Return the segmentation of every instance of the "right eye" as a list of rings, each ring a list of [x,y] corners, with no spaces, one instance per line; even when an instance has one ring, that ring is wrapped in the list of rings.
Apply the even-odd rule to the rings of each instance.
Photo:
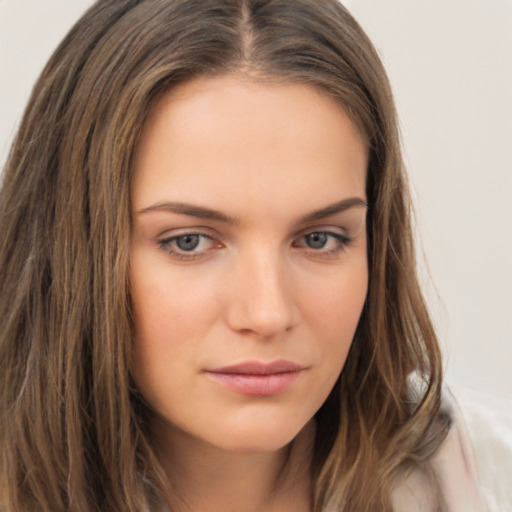
[[[183,251],[187,251],[187,252],[195,250],[199,245],[201,241],[201,235],[195,234],[188,234],[181,236],[177,237],[172,241],[175,243],[176,247]]]

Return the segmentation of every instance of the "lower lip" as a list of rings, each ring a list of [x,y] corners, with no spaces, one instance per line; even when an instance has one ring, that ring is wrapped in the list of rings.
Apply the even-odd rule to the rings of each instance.
[[[302,371],[294,371],[292,372],[287,372],[263,375],[207,372],[209,377],[230,389],[238,393],[251,396],[271,396],[280,394],[287,390],[297,379]]]

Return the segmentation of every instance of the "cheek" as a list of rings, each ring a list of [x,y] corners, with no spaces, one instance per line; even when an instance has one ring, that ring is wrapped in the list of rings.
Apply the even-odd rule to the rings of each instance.
[[[170,276],[162,266],[157,272],[148,264],[141,273],[137,273],[136,268],[132,270],[132,299],[135,333],[131,362],[131,373],[138,389],[153,410],[157,411],[170,421],[179,425],[182,412],[190,409],[190,403],[199,401],[195,377],[202,358],[197,355],[202,353],[201,343],[213,322],[215,301],[210,300],[211,291],[203,287],[196,286],[194,280],[182,279],[175,275]]]
[[[357,265],[352,265],[341,271],[337,275],[333,275],[321,286],[309,286],[306,296],[309,306],[303,308],[305,314],[310,314],[310,321],[316,325],[320,331],[328,330],[334,338],[351,338],[355,330],[361,314],[368,290],[368,268],[365,260],[361,260]]]
[[[193,355],[197,353],[199,343],[217,317],[216,307],[217,301],[211,299],[215,292],[213,285],[208,287],[208,281],[195,279],[186,272],[173,272],[171,266],[162,263],[160,255],[148,257],[144,252],[133,251],[131,262],[131,299],[135,332],[131,362],[132,374],[140,390],[150,398],[152,394],[151,390],[163,388],[171,393],[187,383],[184,368],[193,368],[197,363]]]
[[[215,298],[216,289],[212,282],[191,274],[190,269],[186,272],[173,272],[171,267],[163,265],[138,264],[137,258],[133,258],[131,276],[131,293],[135,327],[136,340],[151,340],[156,343],[161,342],[165,343],[171,339],[178,342],[183,337],[193,341],[196,332],[200,331],[214,321],[217,302]]]
[[[308,307],[303,308],[306,323],[309,325],[310,333],[317,341],[321,353],[323,370],[328,381],[333,385],[344,365],[353,340],[366,298],[368,287],[368,273],[366,261],[361,261],[360,265],[355,265],[336,276],[332,276],[331,280],[322,287],[311,287],[308,296]]]

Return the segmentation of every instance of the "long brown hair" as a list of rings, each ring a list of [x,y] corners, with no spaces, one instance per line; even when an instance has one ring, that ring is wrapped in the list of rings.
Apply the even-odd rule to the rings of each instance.
[[[313,471],[315,511],[390,511],[392,488],[408,468],[431,455],[443,436],[443,426],[436,430],[442,377],[440,356],[436,337],[417,282],[409,200],[395,110],[387,77],[376,51],[358,24],[337,0],[100,0],[85,14],[59,46],[37,82],[6,165],[0,199],[0,415],[0,497],[4,511],[150,511],[159,498],[161,472],[147,440],[144,411],[130,377],[129,366],[132,335],[129,292],[130,184],[135,147],[146,115],[158,97],[178,83],[199,75],[237,73],[259,80],[295,81],[319,88],[342,104],[366,139],[370,151],[367,181],[370,285],[367,300],[345,368],[330,396],[317,414],[317,436]],[[410,376],[413,371],[420,381],[417,396],[411,396]]]

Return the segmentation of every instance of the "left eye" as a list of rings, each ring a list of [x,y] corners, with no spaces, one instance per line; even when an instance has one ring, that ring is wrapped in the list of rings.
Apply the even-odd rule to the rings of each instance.
[[[304,235],[298,238],[294,244],[295,247],[304,247],[315,251],[332,252],[336,252],[348,246],[351,241],[349,237],[336,232],[316,231]]]
[[[324,232],[315,232],[309,234],[304,237],[306,243],[310,248],[315,249],[320,249],[324,248],[327,243],[329,239],[329,235]]]

